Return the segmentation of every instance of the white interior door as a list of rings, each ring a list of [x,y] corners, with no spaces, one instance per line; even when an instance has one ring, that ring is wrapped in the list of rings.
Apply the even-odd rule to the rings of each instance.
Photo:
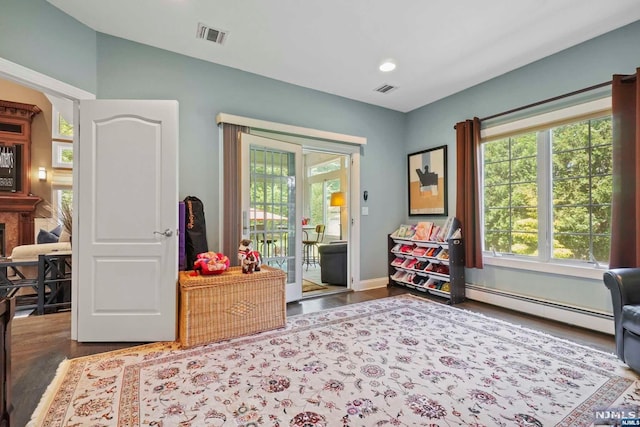
[[[251,239],[255,248],[262,254],[264,264],[283,269],[287,273],[286,302],[299,300],[302,296],[302,223],[302,175],[302,147],[299,145],[243,133],[241,137],[242,179],[242,229],[243,238]]]
[[[80,137],[78,147],[77,229],[76,247],[78,280],[77,307],[77,341],[163,341],[176,339],[178,191],[178,103],[174,101],[108,100],[94,100],[80,102]]]

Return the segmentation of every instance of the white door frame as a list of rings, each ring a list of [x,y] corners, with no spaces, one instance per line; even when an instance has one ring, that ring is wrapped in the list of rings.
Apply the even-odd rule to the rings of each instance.
[[[351,278],[350,288],[355,291],[365,290],[360,281],[360,197],[361,190],[360,179],[360,147],[367,143],[367,138],[343,134],[255,119],[223,113],[219,113],[216,117],[216,124],[226,123],[246,126],[253,130],[264,130],[264,133],[256,132],[256,134],[299,144],[306,148],[349,155],[351,160],[349,183],[349,234],[347,238],[349,242],[348,261]],[[222,172],[223,168],[222,162],[223,156],[220,156],[220,177],[219,182],[223,182]],[[220,217],[222,217],[223,201],[221,194],[220,199]],[[222,131],[220,131],[220,145],[222,145]],[[271,135],[266,135],[267,131]],[[221,222],[220,227],[224,226]]]
[[[79,100],[89,100],[96,99],[96,95],[23,66],[12,62],[0,57],[0,77],[40,91],[66,98],[72,100],[74,104],[74,119],[73,117],[74,130],[73,147],[75,152],[79,152],[78,142],[79,104]],[[72,257],[76,258],[75,249],[78,246],[76,241],[78,234],[77,229],[78,201],[74,196],[73,203]],[[72,299],[71,306],[71,339],[77,339],[77,303],[76,299]],[[72,263],[72,295],[77,295],[78,289],[77,276],[77,263]],[[74,166],[72,170],[73,184],[74,193],[78,193],[79,183],[77,171],[76,158],[74,158]]]

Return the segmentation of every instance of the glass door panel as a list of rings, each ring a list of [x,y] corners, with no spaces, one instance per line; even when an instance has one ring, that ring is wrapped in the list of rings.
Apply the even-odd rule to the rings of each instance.
[[[301,195],[297,184],[301,176],[301,146],[248,134],[242,134],[243,166],[243,238],[249,238],[253,243],[253,247],[261,253],[264,264],[284,270],[287,274],[287,301],[295,301],[302,296],[301,277]]]

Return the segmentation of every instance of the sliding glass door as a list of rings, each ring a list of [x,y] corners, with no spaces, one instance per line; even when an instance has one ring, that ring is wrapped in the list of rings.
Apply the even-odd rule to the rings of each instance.
[[[286,298],[287,302],[300,299],[302,295],[301,250],[302,189],[300,185],[302,177],[302,147],[298,145],[244,133],[241,136],[242,164],[242,236],[252,241],[253,247],[261,253],[265,264],[282,269],[287,273]]]

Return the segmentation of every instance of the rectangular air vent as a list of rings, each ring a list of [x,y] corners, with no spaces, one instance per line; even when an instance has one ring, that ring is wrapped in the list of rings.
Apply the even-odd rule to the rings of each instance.
[[[389,84],[384,84],[379,87],[375,89],[374,90],[381,93],[385,93],[385,94],[397,89],[397,86],[387,85]]]
[[[221,30],[212,28],[199,22],[197,30],[197,38],[213,42],[221,45],[225,42],[228,32]]]

